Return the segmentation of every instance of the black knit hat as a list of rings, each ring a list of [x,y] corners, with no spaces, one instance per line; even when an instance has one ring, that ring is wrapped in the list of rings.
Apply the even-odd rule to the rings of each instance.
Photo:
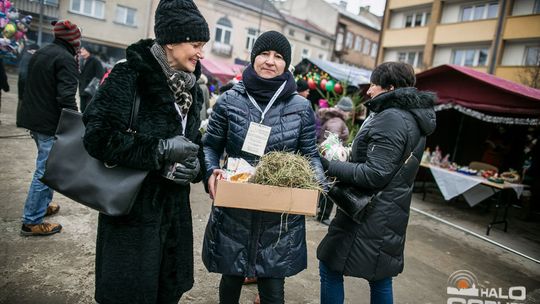
[[[289,67],[291,59],[291,47],[289,42],[285,36],[280,33],[276,31],[267,31],[259,36],[255,42],[252,49],[251,54],[251,63],[253,66],[256,56],[263,52],[272,50],[282,55],[286,63],[286,70]]]
[[[297,86],[297,92],[303,92],[309,89],[309,87],[306,81],[302,79],[298,79],[296,82]]]
[[[192,0],[161,0],[159,3],[155,13],[155,21],[154,30],[157,43],[163,45],[173,43],[202,41],[207,42],[210,38],[208,24]]]

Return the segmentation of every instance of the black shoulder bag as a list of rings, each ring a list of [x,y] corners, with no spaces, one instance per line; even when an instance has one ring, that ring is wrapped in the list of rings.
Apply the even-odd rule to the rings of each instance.
[[[55,135],[55,141],[48,157],[44,176],[40,179],[43,183],[56,191],[73,200],[107,215],[114,216],[126,215],[130,212],[143,182],[149,171],[147,171],[107,164],[89,155],[83,144],[83,137],[85,133],[85,127],[82,121],[82,113],[69,109],[63,109]],[[134,133],[133,127],[136,121],[140,102],[140,98],[136,91],[132,108],[129,125],[127,132]]]

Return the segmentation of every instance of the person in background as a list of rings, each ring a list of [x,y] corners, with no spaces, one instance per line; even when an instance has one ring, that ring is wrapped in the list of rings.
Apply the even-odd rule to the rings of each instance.
[[[46,162],[54,140],[54,136],[60,116],[63,107],[77,111],[76,97],[77,83],[79,75],[76,58],[81,42],[81,32],[77,25],[68,20],[52,21],[54,38],[52,43],[36,51],[29,61],[24,96],[17,109],[17,126],[28,129],[37,146],[38,151],[35,170],[24,207],[20,234],[24,236],[34,236],[49,235],[60,232],[62,228],[61,224],[44,222],[44,217],[52,215],[58,212],[60,208],[57,204],[51,203],[54,191],[40,181],[44,173]]]
[[[3,90],[5,92],[9,92],[10,89],[7,76],[2,58],[0,58],[0,102],[0,113],[1,111],[1,106],[2,102],[1,97],[1,90]]]
[[[329,227],[328,232],[317,248],[317,257],[319,261],[321,289],[321,304],[344,304],[343,276],[351,276],[368,280],[371,293],[370,304],[393,304],[392,278],[403,271],[405,239],[414,181],[424,149],[426,137],[434,131],[436,126],[436,118],[434,107],[436,94],[418,91],[415,87],[415,74],[412,65],[399,62],[386,62],[376,67],[371,76],[371,84],[367,93],[372,99],[365,104],[373,114],[365,122],[353,141],[350,161],[344,162],[321,159],[328,176],[342,183],[353,186],[368,195],[373,195],[368,212],[360,222],[353,221],[339,208]]]
[[[298,95],[299,95],[307,99],[309,95],[310,91],[308,85],[306,81],[302,79],[298,79],[296,83],[297,85],[297,89]]]
[[[253,165],[259,160],[259,156],[241,150],[250,126],[254,127],[258,123],[271,127],[270,135],[266,143],[265,152],[276,151],[284,151],[300,153],[308,158],[321,183],[324,179],[316,144],[314,114],[309,103],[295,92],[297,88],[293,75],[288,70],[291,58],[291,46],[286,37],[275,31],[269,31],[260,35],[255,42],[251,52],[251,63],[243,72],[242,80],[231,89],[220,96],[215,106],[203,139],[208,184],[210,197],[214,199],[217,182],[223,172],[220,165],[220,158],[225,150],[230,157],[242,158]],[[274,304],[285,302],[284,286],[286,277],[292,276],[307,268],[307,251],[305,235],[305,216],[289,214],[285,217],[275,213],[233,208],[223,208],[213,206],[204,237],[202,258],[205,266],[211,272],[222,274],[219,290],[219,300],[221,304],[238,304],[245,277],[256,277],[261,303]]]
[[[88,104],[91,100],[94,97],[87,92],[85,90],[92,80],[96,77],[100,82],[105,72],[102,64],[99,59],[94,56],[90,52],[87,48],[83,46],[80,50],[81,60],[81,71],[79,84],[79,88],[80,104],[81,112],[85,111]]]
[[[209,101],[210,99],[210,94],[209,90],[207,86],[208,81],[207,77],[203,74],[202,73],[200,77],[197,82],[197,83],[201,89],[204,102],[200,113],[200,117],[201,121],[207,119],[208,115],[207,111],[210,107]]]

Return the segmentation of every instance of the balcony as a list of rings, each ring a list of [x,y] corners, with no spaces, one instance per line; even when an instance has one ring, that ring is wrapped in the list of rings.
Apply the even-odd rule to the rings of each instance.
[[[435,32],[433,44],[446,44],[465,43],[476,42],[493,41],[495,34],[497,20],[492,19],[477,21],[446,24],[442,24],[438,25]]]
[[[428,4],[432,4],[434,0],[392,0],[389,4],[389,9],[394,10],[392,9],[397,9],[407,7],[411,7]]]
[[[389,29],[384,32],[382,44],[384,48],[395,47],[400,47],[415,46],[424,45],[427,43],[427,39],[428,27],[416,27],[414,28]]]
[[[540,14],[535,15],[515,16],[507,17],[505,28],[504,27],[503,39],[515,39],[540,38]]]
[[[34,22],[38,22],[39,18],[40,10],[40,6],[39,1],[33,0],[17,0],[16,5],[17,9],[20,11],[22,15],[29,14],[34,17]],[[46,21],[59,19],[59,7],[58,0],[45,0],[43,7],[43,16]]]
[[[212,45],[212,49],[211,50],[213,54],[224,57],[231,57],[232,53],[233,47],[232,45],[222,43],[214,41]]]

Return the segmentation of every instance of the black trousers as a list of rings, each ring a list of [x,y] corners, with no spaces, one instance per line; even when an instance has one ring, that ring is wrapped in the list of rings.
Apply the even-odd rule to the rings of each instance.
[[[257,283],[261,304],[284,304],[284,278],[257,278]],[[238,304],[244,280],[244,276],[239,276],[223,275],[220,282],[219,293],[220,304]]]

